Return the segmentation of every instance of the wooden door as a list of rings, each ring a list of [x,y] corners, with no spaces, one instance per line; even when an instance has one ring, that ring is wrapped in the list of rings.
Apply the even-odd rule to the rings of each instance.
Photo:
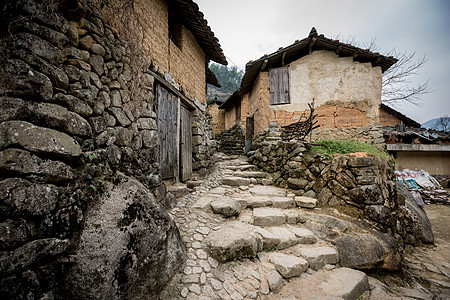
[[[176,178],[178,175],[178,138],[177,134],[178,104],[178,98],[161,86],[157,84],[156,88],[157,114],[157,121],[159,140],[158,150],[159,154],[159,163],[161,167],[161,173],[162,179]]]
[[[246,128],[245,143],[246,153],[248,153],[251,149],[252,143],[252,139],[254,135],[254,116],[250,117],[247,117],[246,120]]]
[[[180,153],[181,171],[180,173],[181,181],[185,181],[191,178],[192,172],[192,131],[191,112],[187,109],[181,105],[181,122],[180,135],[181,133],[180,139],[181,143],[180,148]]]

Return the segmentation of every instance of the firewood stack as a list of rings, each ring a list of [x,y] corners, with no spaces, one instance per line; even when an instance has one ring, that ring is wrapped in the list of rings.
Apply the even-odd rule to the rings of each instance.
[[[307,135],[314,129],[318,128],[321,125],[316,125],[318,121],[314,120],[317,115],[314,115],[314,107],[308,103],[309,108],[310,112],[306,120],[302,121],[303,113],[300,117],[300,120],[297,122],[286,126],[282,126],[282,140],[288,141],[293,139],[300,140],[304,140]]]

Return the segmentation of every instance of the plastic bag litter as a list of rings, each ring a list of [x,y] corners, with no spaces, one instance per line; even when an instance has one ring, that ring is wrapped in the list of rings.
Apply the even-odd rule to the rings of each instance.
[[[413,196],[415,200],[419,207],[419,208],[423,209],[425,208],[425,204],[419,192],[415,190],[413,191],[411,191],[411,193]]]
[[[410,189],[420,189],[422,188],[432,190],[442,188],[436,179],[427,172],[423,170],[418,171],[414,171],[407,169],[401,171],[395,171],[396,176],[397,180],[401,183],[406,187]]]

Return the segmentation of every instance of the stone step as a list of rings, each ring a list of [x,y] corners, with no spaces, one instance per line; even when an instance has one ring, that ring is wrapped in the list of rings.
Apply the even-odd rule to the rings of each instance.
[[[253,171],[236,171],[235,173],[234,171],[234,176],[238,177],[249,178],[266,178],[267,176],[267,174],[263,172]]]
[[[270,227],[266,229],[276,236],[280,238],[280,242],[276,245],[276,248],[280,250],[283,249],[299,244],[299,240],[293,232],[288,229],[284,227]]]
[[[217,214],[221,214],[227,217],[239,215],[241,212],[241,205],[239,201],[232,199],[228,198],[226,199],[222,198],[218,198],[217,200],[212,201],[210,205],[211,205],[213,212]]]
[[[296,206],[296,204],[293,198],[287,197],[272,197],[272,207],[277,208],[287,209],[290,208],[295,208]]]
[[[241,164],[239,167],[240,170],[243,171],[258,171],[259,169],[258,167],[252,164],[251,164],[245,163],[247,164]]]
[[[338,253],[336,249],[328,246],[316,246],[314,247],[308,247],[300,248],[300,255],[308,261],[310,268],[317,270],[321,269],[327,264],[335,264],[339,262],[339,257]]]
[[[287,279],[293,277],[299,276],[308,269],[308,263],[305,259],[295,256],[281,253],[273,252],[269,254],[268,261],[274,265],[276,269],[283,277]]]
[[[205,183],[204,182],[203,180],[193,180],[191,181],[186,181],[186,183],[187,187],[191,189],[199,186]]]
[[[252,181],[248,178],[236,177],[231,176],[227,176],[227,177],[222,178],[222,184],[230,186],[248,186],[251,182]]]
[[[286,190],[281,188],[270,186],[255,186],[249,189],[249,191],[254,195],[257,196],[267,196],[272,197],[276,196],[285,197],[286,195]]]
[[[189,192],[188,188],[186,184],[178,183],[177,184],[169,185],[167,187],[167,191],[173,194],[176,198],[180,198],[188,194]]]
[[[317,205],[318,200],[317,199],[303,196],[297,196],[296,198],[295,196],[295,201],[298,206],[304,208],[315,208]]]
[[[348,268],[336,268],[335,270],[329,271],[322,270],[309,276],[296,277],[290,280],[290,282],[284,286],[276,297],[276,299],[299,299],[303,300],[310,299],[336,299],[352,300],[359,299],[365,292],[370,290],[367,275],[360,271]]]
[[[313,244],[317,242],[318,240],[317,236],[310,230],[308,229],[290,225],[287,225],[287,228],[292,232],[293,232],[298,239],[299,244]]]
[[[210,232],[206,238],[205,243],[211,256],[220,262],[230,261],[241,258],[250,258],[255,257],[258,252],[262,250],[263,244],[262,238],[257,234],[255,232],[254,226],[236,221],[231,221],[223,223],[218,230]]]
[[[286,223],[286,216],[282,210],[274,208],[266,207],[258,207],[253,210],[254,221],[254,225],[259,226],[277,226],[282,225]]]

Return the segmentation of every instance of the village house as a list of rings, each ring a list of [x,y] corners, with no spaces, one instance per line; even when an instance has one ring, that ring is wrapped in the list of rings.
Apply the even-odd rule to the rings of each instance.
[[[207,134],[200,124],[205,112],[206,104],[206,83],[218,85],[218,81],[207,66],[211,60],[226,66],[227,62],[217,38],[211,30],[195,2],[191,1],[166,0],[136,1],[136,9],[143,21],[143,45],[145,52],[154,61],[154,67],[152,73],[156,83],[154,90],[157,115],[157,121],[159,141],[159,157],[162,179],[174,182],[188,180],[192,173],[192,169],[197,170],[207,167],[209,159],[206,147],[210,146],[199,133]],[[192,133],[194,127],[194,138]]]
[[[223,121],[215,121],[216,124],[224,124],[223,130],[227,130],[237,124],[246,131],[247,146],[253,135],[260,133],[267,128],[271,120],[276,120],[280,127],[299,121],[301,116],[308,108],[308,104],[313,104],[317,115],[316,119],[321,127],[313,132],[313,139],[333,138],[342,139],[361,139],[373,144],[383,143],[380,121],[380,114],[382,79],[382,73],[396,63],[397,59],[385,56],[325,37],[313,28],[308,37],[295,43],[247,64],[241,87],[221,105],[220,109],[224,110]]]

